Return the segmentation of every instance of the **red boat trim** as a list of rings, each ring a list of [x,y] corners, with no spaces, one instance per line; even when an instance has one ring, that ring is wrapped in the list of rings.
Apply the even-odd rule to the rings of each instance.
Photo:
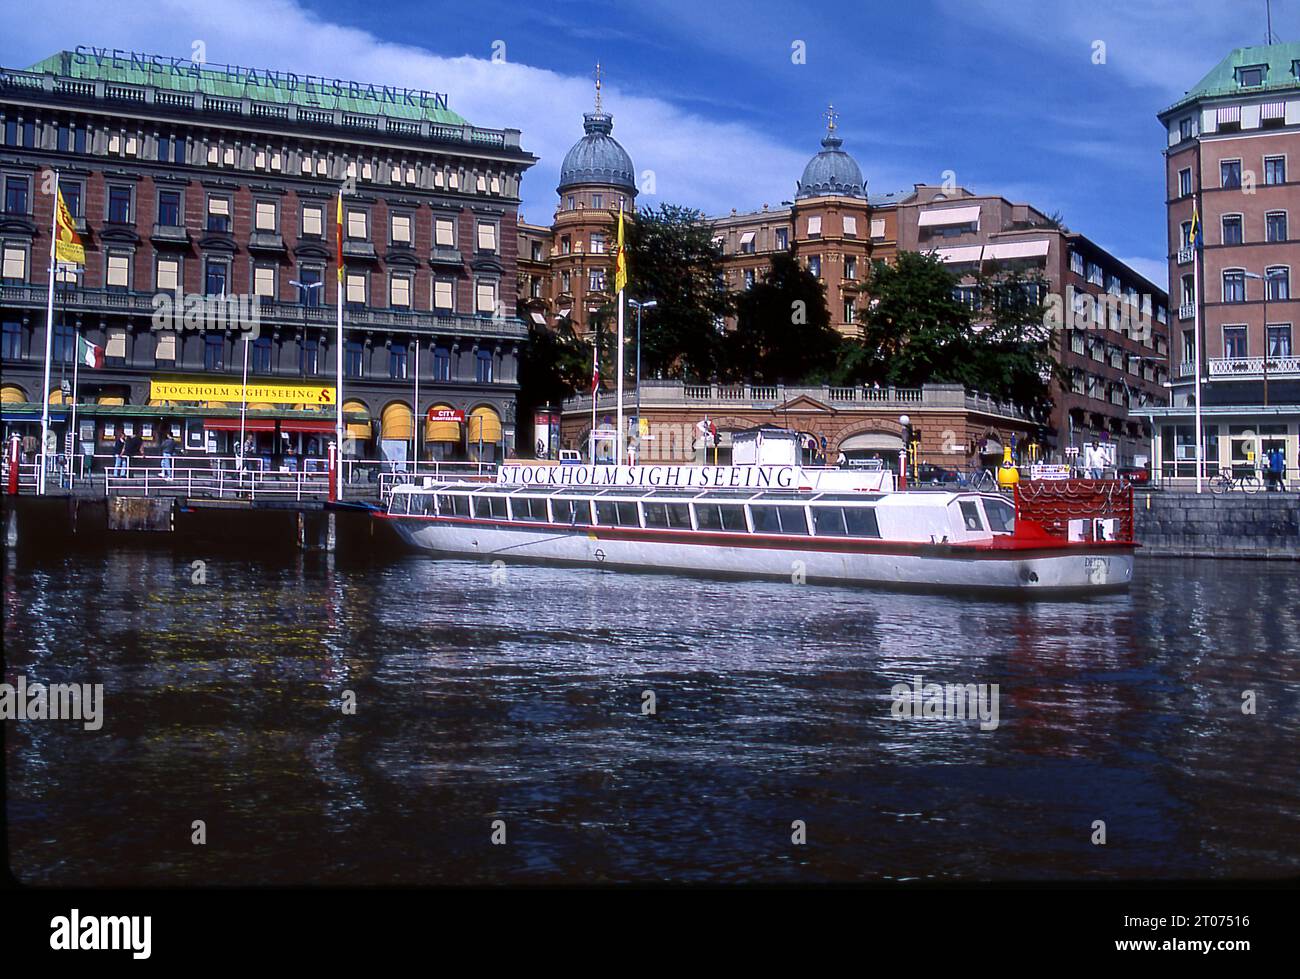
[[[1012,536],[996,537],[988,541],[942,544],[862,538],[759,534],[671,529],[558,524],[539,521],[507,521],[452,516],[391,514],[375,513],[376,518],[397,521],[430,522],[501,529],[528,530],[581,534],[600,540],[611,540],[775,549],[788,549],[837,553],[872,553],[951,558],[1003,560],[1039,556],[1077,555],[1095,552],[1131,551],[1135,545],[1124,541],[1078,542],[1057,541],[1046,544],[1042,539],[1018,540]]]

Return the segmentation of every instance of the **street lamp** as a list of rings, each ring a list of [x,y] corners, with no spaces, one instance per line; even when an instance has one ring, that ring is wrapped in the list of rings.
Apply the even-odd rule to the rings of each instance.
[[[900,450],[899,461],[900,488],[907,489],[906,473],[909,447],[911,443],[911,432],[910,417],[904,414],[899,416],[899,422],[903,432],[903,446]]]
[[[1264,354],[1262,362],[1263,382],[1263,404],[1266,408],[1269,402],[1268,383],[1268,360],[1270,355],[1269,344],[1267,306],[1268,308],[1268,281],[1275,278],[1279,278],[1284,274],[1282,269],[1266,269],[1263,275],[1246,271],[1242,274],[1245,278],[1258,280],[1263,283],[1263,316]]]
[[[633,300],[627,300],[628,304],[637,310],[636,366],[636,405],[637,443],[638,462],[639,458],[641,427],[641,402],[640,398],[641,366],[641,328],[642,310],[648,308],[654,308],[658,305],[656,300],[639,301]]]

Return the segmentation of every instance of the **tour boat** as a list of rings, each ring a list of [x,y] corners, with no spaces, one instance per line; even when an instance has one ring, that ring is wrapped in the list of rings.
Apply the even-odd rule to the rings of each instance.
[[[888,470],[811,469],[798,465],[583,465],[503,464],[495,483],[424,481],[395,487],[382,514],[409,545],[440,555],[589,566],[909,588],[1045,594],[1100,592],[1128,587],[1133,571],[1132,488],[1113,479],[1021,482],[1012,499],[997,492],[897,489]]]

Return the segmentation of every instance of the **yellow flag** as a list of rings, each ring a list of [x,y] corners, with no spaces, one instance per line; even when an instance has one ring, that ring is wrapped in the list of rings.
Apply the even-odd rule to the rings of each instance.
[[[337,274],[338,282],[342,283],[344,279],[343,246],[343,213],[342,194],[340,193],[337,200],[336,219],[336,242]]]
[[[621,291],[627,286],[627,262],[624,241],[624,220],[622,207],[620,207],[617,238],[615,280],[615,291]]]
[[[84,247],[68,209],[61,190],[59,189],[57,203],[55,258],[60,263],[84,265],[86,260]]]

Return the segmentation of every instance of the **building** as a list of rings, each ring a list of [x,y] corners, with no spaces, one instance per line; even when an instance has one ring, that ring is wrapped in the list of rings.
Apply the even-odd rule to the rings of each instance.
[[[1257,467],[1264,452],[1283,447],[1292,477],[1300,464],[1300,365],[1296,345],[1300,305],[1291,294],[1291,279],[1300,264],[1300,185],[1300,42],[1235,49],[1180,99],[1157,115],[1168,135],[1165,153],[1170,289],[1178,301],[1175,341],[1170,351],[1171,402],[1143,411],[1155,427],[1155,460],[1166,479],[1195,478],[1195,416],[1198,328],[1206,474]],[[1202,222],[1202,248],[1193,245],[1193,214]]]
[[[858,163],[845,149],[831,108],[825,136],[797,182],[793,200],[712,219],[727,287],[735,292],[750,287],[765,274],[773,253],[790,251],[824,284],[832,325],[846,336],[858,335],[871,262],[893,262],[900,250],[935,253],[963,278],[958,293],[974,301],[974,275],[1014,267],[1039,273],[1067,311],[1053,340],[1055,356],[1068,373],[1068,381],[1053,387],[1054,410],[1044,430],[1035,433],[1054,458],[1089,441],[1111,441],[1119,464],[1147,463],[1151,444],[1150,423],[1132,412],[1167,399],[1168,305],[1166,293],[1085,236],[1069,230],[1030,205],[953,186],[915,185],[911,191],[871,195]],[[591,183],[566,160],[555,226],[521,226],[520,247],[536,259],[521,282],[520,304],[537,323],[550,322],[549,315],[570,315],[581,328],[592,311],[613,298],[605,291],[574,292],[575,281],[585,288],[605,281],[578,273],[582,256],[605,276],[604,243],[591,238],[607,231],[609,193],[633,194],[631,182],[616,184],[611,175],[633,172],[630,159],[605,129],[593,135],[588,115],[588,132],[569,155],[600,160]],[[606,208],[595,220],[579,225],[584,190],[597,197]],[[819,436],[839,427],[828,424]]]
[[[490,458],[513,451],[517,356],[527,334],[513,303],[520,179],[536,159],[520,147],[519,131],[475,128],[448,107],[445,95],[270,70],[208,65],[138,53],[77,48],[25,69],[0,69],[0,177],[5,197],[0,221],[3,411],[6,433],[37,434],[43,400],[55,403],[55,431],[64,434],[77,334],[104,348],[104,367],[79,371],[78,448],[107,452],[116,433],[139,434],[148,446],[171,432],[190,451],[224,454],[234,450],[243,402],[260,455],[323,456],[334,431],[336,364],[344,358],[345,455],[360,458]],[[52,201],[43,174],[57,168],[60,186],[87,248],[86,266],[60,268],[53,333],[52,391],[42,390]],[[157,316],[183,297],[242,297],[219,318]],[[336,344],[336,199],[344,190],[344,350]],[[248,398],[239,382],[248,357]]]

